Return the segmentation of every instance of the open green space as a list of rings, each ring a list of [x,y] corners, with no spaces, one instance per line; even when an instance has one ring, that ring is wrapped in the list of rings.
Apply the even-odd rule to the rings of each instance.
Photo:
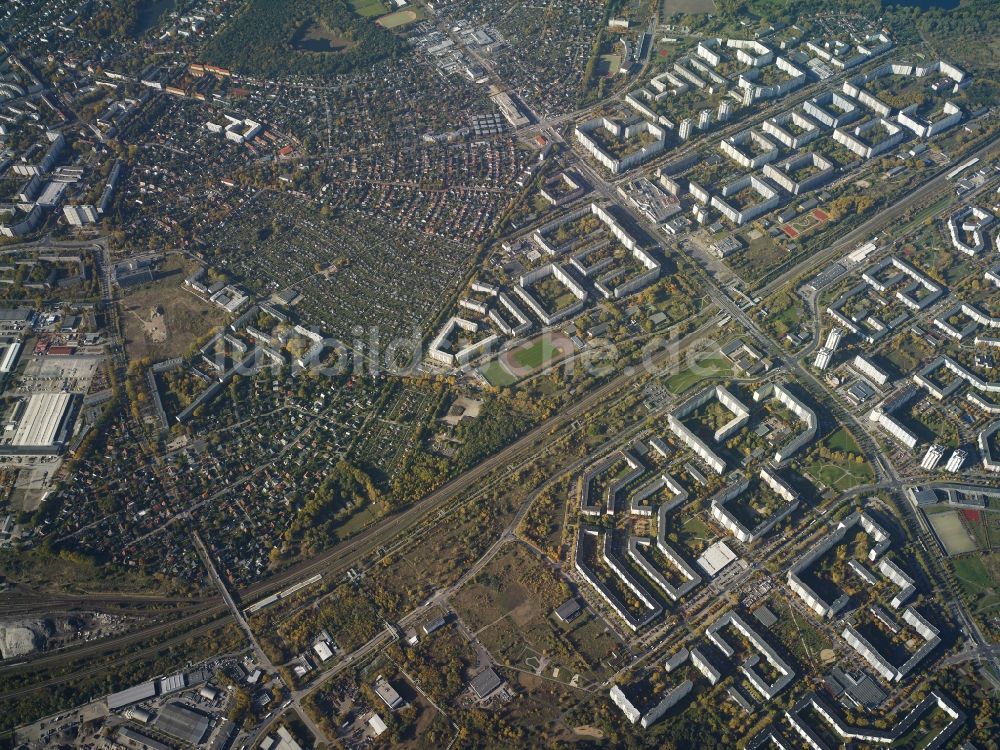
[[[856,441],[848,431],[842,428],[840,428],[825,438],[824,442],[832,451],[841,451],[859,454],[860,449]]]
[[[381,15],[385,13],[387,9],[381,0],[348,0],[349,7],[356,13],[364,17],[372,17]]]
[[[545,336],[540,336],[536,340],[514,352],[513,357],[520,366],[531,369],[535,369],[549,362],[555,357],[559,355],[559,349],[553,346],[550,339]]]
[[[403,44],[395,35],[354,11],[344,0],[285,0],[281,3],[270,0],[250,0],[208,43],[205,49],[206,61],[246,74],[273,77],[292,74],[309,75],[331,75],[348,73],[358,67],[368,66],[397,52]],[[351,44],[337,54],[317,54],[308,47],[297,47],[297,39],[307,19],[312,19],[314,25],[322,25],[342,43],[348,40]],[[375,4],[379,5],[378,14],[385,11],[376,0],[358,0],[359,5],[375,12]]]
[[[621,56],[614,54],[602,54],[598,59],[596,70],[597,74],[608,76],[616,74],[619,70],[621,63]]]
[[[681,394],[697,383],[704,379],[713,378],[730,377],[733,373],[731,363],[721,352],[717,352],[698,358],[688,367],[670,376],[665,383],[666,387],[674,394]]]
[[[817,446],[808,453],[803,463],[803,469],[813,480],[834,491],[841,492],[859,485],[870,483],[874,480],[874,472],[871,466],[864,458],[860,448],[851,434],[842,427],[825,437]]]
[[[480,368],[480,372],[493,387],[503,387],[511,385],[517,381],[517,378],[512,374],[502,365],[497,358]]]
[[[995,637],[1000,631],[1000,571],[1000,553],[994,552],[985,554],[974,553],[953,558],[949,561],[966,603],[970,610],[979,620],[983,627]]]

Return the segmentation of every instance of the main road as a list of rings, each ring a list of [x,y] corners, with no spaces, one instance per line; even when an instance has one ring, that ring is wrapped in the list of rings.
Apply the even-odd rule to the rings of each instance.
[[[911,208],[926,202],[949,183],[947,174],[955,165],[949,164],[915,190],[877,214],[867,221],[850,231],[828,247],[810,256],[781,274],[756,291],[755,296],[765,297],[795,281],[807,272],[819,268],[844,255],[860,243],[877,235],[899,220]],[[1000,134],[975,151],[962,157],[963,161],[976,156],[982,160],[991,157],[1000,145]]]

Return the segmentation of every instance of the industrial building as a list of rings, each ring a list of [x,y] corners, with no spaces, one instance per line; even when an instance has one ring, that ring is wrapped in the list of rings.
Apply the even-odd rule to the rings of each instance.
[[[68,440],[72,425],[78,399],[74,394],[63,392],[54,393],[35,393],[26,398],[11,439],[4,441],[3,452],[26,453],[57,453]]]
[[[109,694],[106,699],[107,705],[110,710],[114,710],[126,707],[153,697],[156,695],[156,681],[150,680],[115,693]]]
[[[385,703],[390,710],[395,710],[403,706],[404,702],[399,694],[385,678],[379,675],[374,684],[374,689],[379,698]]]
[[[156,729],[188,744],[197,746],[201,744],[209,729],[209,718],[204,714],[184,704],[175,702],[167,704],[160,709],[154,723]]]

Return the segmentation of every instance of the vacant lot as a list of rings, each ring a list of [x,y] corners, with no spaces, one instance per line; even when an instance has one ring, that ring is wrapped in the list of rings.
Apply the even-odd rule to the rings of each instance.
[[[496,659],[504,663],[567,682],[579,675],[590,674],[618,646],[601,628],[593,627],[586,612],[567,626],[554,619],[551,612],[569,596],[569,590],[557,575],[522,545],[510,547],[486,566],[483,571],[457,594],[453,603],[462,618]]]
[[[778,265],[787,259],[788,253],[781,247],[767,233],[760,233],[758,229],[759,236],[750,239],[751,232],[747,232],[742,238],[746,246],[746,250],[735,253],[727,258],[724,262],[738,275],[749,283],[755,283],[764,277]]]
[[[182,355],[195,341],[221,322],[220,309],[189,292],[183,286],[183,278],[194,269],[194,265],[185,265],[182,256],[171,256],[166,260],[159,280],[133,288],[125,295],[122,304],[127,349],[131,359],[151,358],[154,362]]]

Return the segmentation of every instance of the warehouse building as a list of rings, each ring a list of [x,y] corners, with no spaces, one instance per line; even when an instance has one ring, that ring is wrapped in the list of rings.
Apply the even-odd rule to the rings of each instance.
[[[194,745],[200,745],[209,729],[209,718],[202,713],[190,707],[180,703],[170,703],[161,708],[154,724],[158,730],[189,744]]]
[[[72,427],[74,410],[78,399],[73,393],[38,393],[30,395],[12,436],[5,446],[9,452],[22,453],[57,453],[66,442]]]

